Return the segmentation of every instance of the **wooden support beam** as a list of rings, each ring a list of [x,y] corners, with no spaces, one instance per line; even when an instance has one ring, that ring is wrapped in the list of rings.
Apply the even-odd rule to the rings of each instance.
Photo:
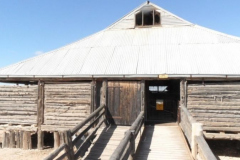
[[[145,109],[145,82],[143,79],[141,82],[141,111],[144,111]]]
[[[37,148],[40,150],[42,150],[44,145],[43,136],[43,134],[41,130],[41,125],[43,124],[44,120],[44,82],[43,84],[40,80],[38,83],[38,99],[37,116],[37,122],[38,128],[37,137],[38,135]]]
[[[20,144],[20,148],[23,148],[23,133],[25,132],[21,131],[20,132],[20,136],[19,134],[20,138],[19,137]]]
[[[8,148],[6,147],[7,145],[6,142],[7,144],[6,139],[6,135],[7,137],[6,132],[3,132],[3,137],[2,144],[2,148]]]
[[[32,149],[32,142],[31,137],[31,133],[27,131],[24,131],[23,134],[23,149],[25,150]]]
[[[91,83],[91,107],[90,111],[91,113],[95,111],[94,110],[96,109],[96,82],[94,79]]]
[[[64,144],[64,137],[63,132],[59,132],[60,140],[60,145]]]
[[[9,133],[6,133],[5,136],[5,140],[6,144],[5,142],[5,148],[9,148],[10,138],[9,140],[10,136],[9,138]]]
[[[108,125],[107,116],[107,80],[103,80],[102,83],[102,85],[100,95],[100,106],[103,105],[105,105],[105,114],[104,116],[105,120],[104,125],[107,126]]]
[[[16,148],[20,148],[20,132],[18,130],[16,133],[15,131],[16,139]]]
[[[60,145],[60,137],[59,132],[54,132],[54,148],[57,149]]]
[[[63,132],[64,136],[64,141],[67,145],[66,153],[68,157],[68,159],[73,160],[74,158],[74,154],[72,140],[72,135],[70,130],[66,131]]]
[[[15,148],[16,147],[15,144],[15,132],[14,131],[10,131],[10,135],[9,133],[10,137],[9,148]]]
[[[101,91],[100,100],[100,104],[102,105],[106,105],[107,99],[107,82],[105,79],[102,83]]]

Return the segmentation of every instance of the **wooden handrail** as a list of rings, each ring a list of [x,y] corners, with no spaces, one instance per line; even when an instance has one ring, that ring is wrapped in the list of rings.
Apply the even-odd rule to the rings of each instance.
[[[77,130],[79,130],[85,125],[93,118],[96,116],[97,116],[97,115],[101,110],[105,108],[105,105],[101,105],[99,108],[89,115],[86,119],[76,126],[71,130],[71,134],[73,135],[79,131]]]
[[[145,112],[141,111],[137,118],[131,126],[130,129],[125,132],[125,134],[124,138],[123,138],[118,146],[113,153],[110,158],[110,160],[120,160],[125,159],[123,158],[127,156],[123,154],[128,154],[127,157],[131,155],[133,156],[135,152],[135,139],[137,135],[140,130],[141,126],[143,125],[144,113]],[[127,152],[125,151],[129,149],[130,146],[130,152]]]
[[[124,137],[121,141],[117,148],[116,148],[114,152],[111,156],[109,160],[120,160],[122,156],[124,151],[125,151],[126,147],[129,142],[130,141],[132,132],[129,130],[125,132],[125,136]]]
[[[90,128],[92,128],[96,121],[97,122],[99,120],[104,113],[103,111],[101,114],[100,112],[100,115],[89,125],[88,126],[88,127],[81,132],[73,141],[73,145],[75,145],[79,139],[83,136],[84,136],[85,132],[86,134]]]
[[[64,148],[66,153],[65,154],[61,156],[67,155],[68,159],[72,160],[77,158],[73,150],[73,145],[75,145],[79,139],[83,136],[97,123],[97,125],[95,129],[90,134],[78,150],[85,148],[86,145],[84,145],[86,142],[87,139],[89,141],[93,136],[93,135],[102,124],[105,120],[103,118],[99,123],[99,119],[103,116],[105,115],[105,105],[102,105],[92,113],[84,120],[76,126],[71,130],[67,130],[63,132],[64,140],[64,144],[63,144],[60,146],[43,160],[51,160],[58,156],[58,155]],[[82,131],[81,132],[74,140],[72,140],[72,136],[76,133],[89,122],[92,120],[93,118],[93,121]]]
[[[64,148],[65,150],[67,146],[65,143],[61,145],[55,150],[46,157],[45,156],[44,160],[51,160],[57,156]]]
[[[190,123],[196,123],[196,121],[191,115],[185,106],[183,106],[179,107],[183,110],[181,111],[185,111],[184,112],[187,116],[188,119]]]
[[[217,160],[217,159],[210,148],[203,136],[196,136],[195,139],[196,140],[198,153],[201,158],[199,158],[199,159],[208,160]],[[198,157],[197,155],[197,158],[195,159],[198,159]]]
[[[196,121],[191,115],[188,110],[185,106],[181,106],[181,119],[180,125],[191,147],[191,151],[194,159],[196,160],[200,159],[198,158],[199,154],[203,159],[204,160],[216,160],[216,158],[212,152],[203,136],[203,133],[202,124]]]

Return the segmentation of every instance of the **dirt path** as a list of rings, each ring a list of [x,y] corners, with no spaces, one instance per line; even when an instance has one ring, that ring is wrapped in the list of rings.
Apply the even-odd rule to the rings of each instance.
[[[49,154],[54,149],[50,148],[51,149],[37,150],[38,149],[30,150],[14,149],[8,149],[10,148],[1,149],[0,147],[0,160],[9,160],[13,159],[20,160],[41,160]]]

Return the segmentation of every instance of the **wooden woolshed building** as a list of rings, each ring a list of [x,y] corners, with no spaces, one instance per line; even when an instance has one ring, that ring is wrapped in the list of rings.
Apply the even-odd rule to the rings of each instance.
[[[130,126],[143,110],[145,124],[176,122],[178,118],[179,106],[185,106],[195,120],[202,123],[205,139],[240,139],[240,38],[221,33],[189,22],[150,2],[146,2],[128,14],[105,29],[78,41],[60,48],[0,69],[0,82],[18,85],[0,85],[0,141],[3,147],[18,147],[28,149],[37,146],[40,150],[45,145],[53,145],[54,137],[61,136],[62,131],[72,128],[80,123],[102,104],[106,105],[107,112],[106,117],[109,123],[117,125]]]

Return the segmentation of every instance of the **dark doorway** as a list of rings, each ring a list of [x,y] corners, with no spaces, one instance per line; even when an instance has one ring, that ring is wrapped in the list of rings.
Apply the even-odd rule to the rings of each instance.
[[[147,123],[165,123],[176,122],[177,118],[177,111],[178,105],[180,98],[180,81],[178,80],[163,80],[159,81],[146,81],[146,117]]]

